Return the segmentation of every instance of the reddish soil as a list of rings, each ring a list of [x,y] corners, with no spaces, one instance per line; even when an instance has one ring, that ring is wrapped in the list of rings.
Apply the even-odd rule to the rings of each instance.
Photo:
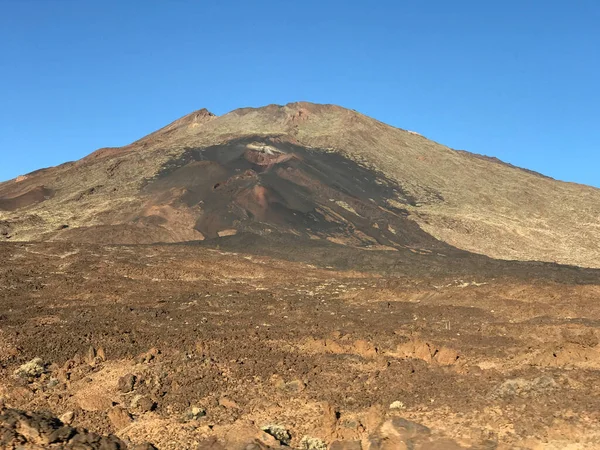
[[[0,211],[13,211],[18,209],[27,207],[33,204],[42,202],[52,197],[55,193],[50,189],[48,189],[43,186],[38,186],[23,192],[18,192],[16,195],[0,198]]]

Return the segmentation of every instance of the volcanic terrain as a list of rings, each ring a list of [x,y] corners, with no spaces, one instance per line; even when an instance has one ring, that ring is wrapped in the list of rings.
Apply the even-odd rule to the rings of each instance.
[[[562,182],[490,158],[455,150],[335,105],[297,104],[239,109],[220,117],[200,109],[127,146],[99,150],[84,158],[0,183],[0,437],[0,448],[159,449],[528,449],[600,448],[600,400],[594,395],[600,370],[600,190]]]

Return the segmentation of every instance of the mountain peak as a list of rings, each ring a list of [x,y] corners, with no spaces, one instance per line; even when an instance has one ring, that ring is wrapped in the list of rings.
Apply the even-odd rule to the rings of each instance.
[[[203,125],[218,117],[216,115],[205,108],[202,108],[186,115],[174,121],[162,128],[138,140],[133,144],[141,144],[139,143],[147,144],[156,140],[157,139],[161,139],[186,129],[192,129]]]
[[[205,108],[202,108],[184,116],[173,123],[181,122],[190,123],[198,123],[198,122],[202,123],[217,117],[216,115]]]
[[[335,104],[323,104],[304,101],[291,102],[284,105],[278,104],[271,104],[259,107],[245,107],[234,110],[227,114],[242,116],[249,114],[258,114],[269,115],[275,118],[302,116],[329,114],[360,114],[355,111]]]

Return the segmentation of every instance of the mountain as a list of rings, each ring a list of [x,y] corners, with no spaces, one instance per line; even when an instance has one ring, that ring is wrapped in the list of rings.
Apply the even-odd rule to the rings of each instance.
[[[101,149],[78,161],[37,171],[0,184],[0,239],[11,241],[63,241],[120,244],[198,242],[241,242],[244,236],[255,236],[261,240],[300,240],[309,244],[332,243],[355,249],[405,251],[442,254],[465,251],[502,259],[533,260],[600,268],[600,189],[563,182],[489,158],[448,148],[411,131],[399,129],[339,106],[300,102],[259,108],[241,108],[219,117],[203,109],[188,115],[125,147]]]
[[[0,184],[0,314],[0,448],[229,449],[367,449],[410,448],[427,449],[600,448],[599,404],[595,390],[600,362],[600,260],[598,256],[600,190],[562,182],[490,158],[452,149],[335,105],[296,104],[239,109],[220,117],[198,110],[125,147],[101,149],[80,160],[31,173]]]

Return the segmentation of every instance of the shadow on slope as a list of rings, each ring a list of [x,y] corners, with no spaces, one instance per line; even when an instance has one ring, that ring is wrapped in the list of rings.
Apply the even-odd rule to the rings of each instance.
[[[444,252],[431,252],[415,249],[400,249],[396,251],[367,250],[354,248],[325,241],[317,241],[295,236],[272,233],[267,236],[259,236],[247,233],[216,239],[210,239],[198,243],[199,245],[224,251],[268,256],[284,260],[309,264],[319,267],[340,270],[355,270],[381,274],[386,276],[413,277],[417,279],[428,278],[439,281],[447,278],[480,277],[487,282],[494,279],[510,278],[530,282],[540,281],[579,284],[600,284],[600,270],[541,262],[510,261],[493,259],[486,256],[471,253],[447,246]]]

